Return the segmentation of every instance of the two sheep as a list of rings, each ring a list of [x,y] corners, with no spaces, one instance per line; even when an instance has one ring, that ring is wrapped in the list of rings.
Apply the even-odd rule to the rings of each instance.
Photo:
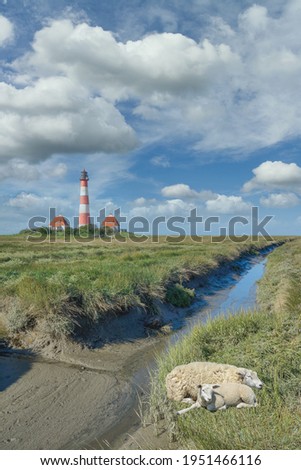
[[[258,377],[256,372],[245,368],[240,368],[232,365],[207,362],[194,362],[184,365],[180,365],[174,368],[166,377],[166,383],[167,397],[172,400],[179,401],[189,398],[195,401],[197,400],[198,388],[198,384],[205,384],[239,383],[250,386],[249,387],[261,389],[263,384]]]
[[[203,407],[210,411],[224,410],[229,407],[243,408],[246,407],[256,407],[257,403],[255,394],[249,386],[237,383],[224,383],[222,384],[204,384],[198,386],[198,394],[196,402],[189,407],[176,412],[180,415],[195,408]]]
[[[225,409],[229,406],[236,406],[237,408],[257,406],[256,397],[253,391],[250,387],[261,389],[263,385],[256,372],[245,368],[241,368],[231,365],[206,362],[194,362],[189,364],[177,366],[166,376],[166,388],[168,398],[174,400],[192,404],[192,406],[179,411],[178,414],[182,414],[194,408],[204,407],[211,411]]]

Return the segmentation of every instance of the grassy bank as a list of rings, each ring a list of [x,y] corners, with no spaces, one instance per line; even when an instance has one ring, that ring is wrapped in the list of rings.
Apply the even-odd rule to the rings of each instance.
[[[182,286],[186,279],[199,275],[204,275],[224,263],[228,263],[244,254],[254,252],[270,243],[263,240],[258,242],[234,243],[230,241],[222,243],[211,243],[205,237],[202,243],[187,239],[181,243],[175,243],[172,238],[168,241],[161,239],[157,242],[135,243],[128,239],[123,243],[115,241],[110,242],[99,239],[89,243],[65,243],[59,239],[54,243],[29,243],[24,236],[1,236],[0,241],[0,316],[8,334],[16,342],[25,331],[38,330],[53,338],[72,337],[79,326],[88,321],[92,323],[112,312],[116,313],[125,311],[132,307],[141,306],[147,308],[149,312],[154,313],[154,300],[161,299],[177,306],[187,306],[193,299],[193,292]]]
[[[148,417],[160,427],[160,420],[164,415],[166,427],[172,438],[178,440],[178,448],[197,449],[301,449],[301,419],[300,396],[301,364],[301,292],[300,288],[301,276],[301,238],[284,245],[273,252],[269,257],[266,273],[259,286],[258,298],[260,302],[259,310],[246,312],[227,318],[217,318],[203,326],[197,327],[182,341],[170,349],[166,356],[158,360],[159,364],[158,374],[153,380]],[[223,362],[255,369],[265,384],[264,390],[255,392],[261,405],[255,409],[229,409],[224,412],[210,413],[203,409],[195,410],[176,418],[175,411],[186,405],[167,401],[165,390],[165,377],[176,365],[199,360]]]

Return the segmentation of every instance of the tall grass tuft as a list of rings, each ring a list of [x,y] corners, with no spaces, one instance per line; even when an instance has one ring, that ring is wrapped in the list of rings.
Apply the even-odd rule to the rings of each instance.
[[[176,283],[175,285],[168,286],[166,291],[165,300],[172,305],[178,307],[182,307],[182,308],[190,306],[193,300],[195,294],[193,289],[186,288],[184,287],[180,284]]]

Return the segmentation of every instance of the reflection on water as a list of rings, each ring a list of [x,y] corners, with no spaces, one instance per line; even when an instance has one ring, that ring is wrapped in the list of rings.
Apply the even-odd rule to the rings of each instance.
[[[243,309],[247,310],[256,308],[256,291],[257,283],[263,275],[266,263],[266,259],[262,259],[257,263],[253,263],[247,272],[237,280],[233,279],[231,276],[225,281],[229,286],[216,290],[214,294],[211,292],[203,297],[204,306],[197,311],[194,315],[187,319],[184,327],[173,335],[170,339],[170,344],[175,344],[179,339],[187,334],[195,326],[205,322],[209,319],[221,315],[235,314]]]
[[[226,300],[221,304],[219,308],[219,312],[228,312],[226,311],[236,312],[242,309],[250,309],[256,307],[256,285],[257,281],[261,278],[264,272],[265,267],[266,259],[265,260],[253,266],[230,291]]]

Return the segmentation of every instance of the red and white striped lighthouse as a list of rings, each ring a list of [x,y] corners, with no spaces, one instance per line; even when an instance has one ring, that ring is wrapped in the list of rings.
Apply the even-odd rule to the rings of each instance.
[[[90,224],[90,214],[89,205],[88,184],[88,180],[89,180],[87,171],[84,168],[81,173],[80,182],[80,196],[79,217],[79,226],[88,225]]]

